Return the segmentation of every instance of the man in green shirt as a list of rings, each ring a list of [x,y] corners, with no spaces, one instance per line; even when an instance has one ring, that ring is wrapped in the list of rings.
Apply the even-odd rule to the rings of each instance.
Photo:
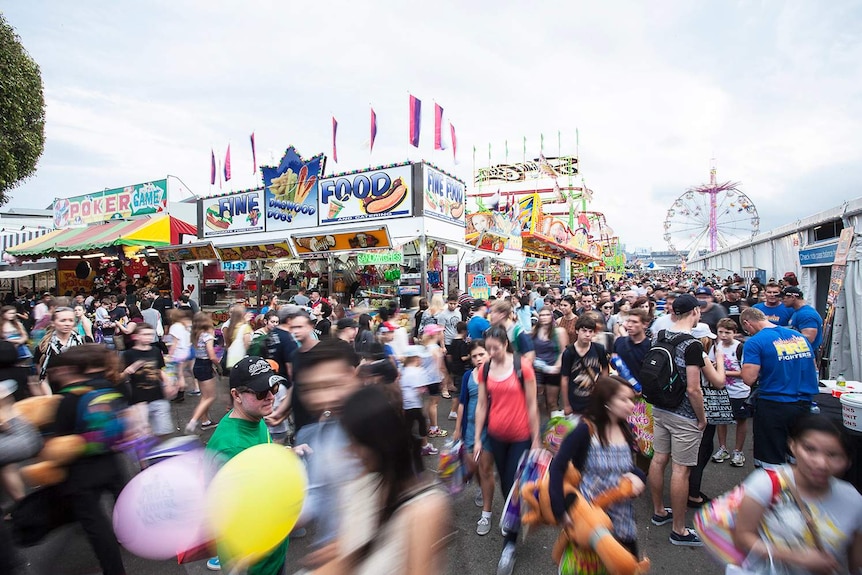
[[[276,373],[265,359],[255,356],[248,356],[240,361],[232,368],[230,376],[230,392],[234,408],[222,419],[206,448],[212,458],[221,465],[242,451],[253,446],[272,442],[269,432],[263,418],[272,413],[274,397],[280,385],[287,385],[287,380]],[[247,570],[247,575],[278,575],[282,573],[289,539],[285,538],[281,543]],[[223,549],[219,548],[220,556],[209,560],[206,567],[211,570],[220,570],[220,558],[230,563],[230,558],[224,556]]]

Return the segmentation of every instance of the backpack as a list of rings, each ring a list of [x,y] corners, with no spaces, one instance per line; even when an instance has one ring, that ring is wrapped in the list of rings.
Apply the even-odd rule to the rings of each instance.
[[[521,386],[522,391],[526,390],[524,381],[520,355],[514,353],[513,363],[513,367],[517,378]],[[490,361],[487,361],[483,367],[483,376],[482,381],[487,382],[490,370]]]
[[[86,441],[84,455],[95,455],[113,452],[123,440],[126,429],[126,424],[123,412],[129,407],[126,397],[116,388],[95,388],[88,386],[72,386],[62,390],[62,393],[80,395],[76,415],[75,432],[83,437]]]
[[[686,384],[680,373],[676,363],[676,356],[681,344],[695,339],[692,335],[685,333],[669,333],[663,330],[659,332],[656,342],[645,355],[640,372],[643,398],[655,407],[666,409],[674,409],[680,405],[685,397],[686,391]]]
[[[266,344],[266,341],[270,334],[268,333],[256,335],[251,341],[247,350],[247,356],[256,356],[263,357],[265,360],[268,356],[263,355],[269,350]]]

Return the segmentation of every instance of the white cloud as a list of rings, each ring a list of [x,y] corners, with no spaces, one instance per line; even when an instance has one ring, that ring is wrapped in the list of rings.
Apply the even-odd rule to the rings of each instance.
[[[662,221],[671,201],[689,187],[707,181],[711,157],[717,159],[719,178],[738,181],[759,207],[763,230],[843,201],[851,184],[841,181],[841,167],[860,160],[860,66],[859,9],[854,2],[776,2],[698,5],[685,2],[544,3],[528,4],[441,2],[426,6],[394,2],[354,3],[211,2],[124,4],[97,2],[81,6],[54,1],[9,6],[4,13],[43,70],[48,106],[47,147],[37,176],[15,192],[12,205],[45,205],[56,195],[73,195],[174,173],[200,195],[208,192],[210,147],[222,158],[230,140],[236,188],[253,187],[248,134],[256,131],[259,164],[279,159],[285,146],[295,144],[304,155],[330,150],[330,114],[339,118],[339,163],[328,168],[337,171],[421,156],[407,146],[407,90],[424,100],[423,156],[471,180],[472,146],[477,145],[477,164],[486,165],[489,141],[496,161],[503,161],[503,140],[509,140],[510,159],[520,158],[522,137],[528,137],[528,155],[537,156],[539,133],[545,133],[546,150],[556,153],[558,129],[562,133],[563,153],[573,153],[578,128],[583,176],[596,194],[593,209],[603,211],[628,246],[664,247]],[[441,103],[459,132],[459,166],[452,166],[448,153],[431,153],[433,99]],[[784,202],[789,192],[810,188],[812,177],[828,173],[829,188],[820,190],[816,207],[803,202]],[[380,123],[373,158],[367,154],[368,104],[373,103]]]

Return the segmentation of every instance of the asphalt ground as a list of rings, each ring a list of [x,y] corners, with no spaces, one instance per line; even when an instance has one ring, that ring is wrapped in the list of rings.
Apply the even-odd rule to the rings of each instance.
[[[475,531],[481,510],[473,504],[475,489],[470,484],[462,493],[452,497],[452,524],[455,534],[446,552],[446,575],[494,574],[503,542],[498,524],[504,500],[498,488],[495,494],[491,534],[479,537]],[[648,494],[644,493],[635,503],[640,553],[651,560],[651,573],[720,575],[724,571],[703,548],[678,547],[669,543],[670,525],[656,527],[650,523],[652,509]],[[71,525],[54,532],[39,545],[22,550],[29,563],[27,575],[87,575],[100,572],[98,564],[79,526]],[[557,574],[557,568],[551,560],[551,550],[559,532],[555,527],[532,528],[520,543],[514,573],[522,575]],[[747,461],[743,468],[735,468],[726,463],[710,463],[705,472],[702,490],[712,497],[727,491],[744,479],[753,469],[751,462],[751,441],[749,436],[745,450]],[[140,558],[124,551],[124,560],[128,575],[201,575],[208,572],[203,561],[182,565],[172,561],[153,561]],[[292,574],[300,568],[312,536],[291,540],[287,558],[287,573]],[[183,403],[171,404],[178,435],[189,419],[199,399],[187,396]],[[212,415],[220,418],[227,410],[227,382],[223,379]],[[443,400],[440,406],[440,424],[451,433],[454,422],[447,419],[449,401]],[[432,474],[437,462],[437,457],[425,457],[426,467]],[[445,439],[430,440],[440,448]],[[203,432],[202,438],[205,442],[213,431]],[[668,467],[665,488],[667,494],[670,470]],[[731,440],[735,431],[731,428],[728,435]],[[689,512],[688,525],[692,524]]]

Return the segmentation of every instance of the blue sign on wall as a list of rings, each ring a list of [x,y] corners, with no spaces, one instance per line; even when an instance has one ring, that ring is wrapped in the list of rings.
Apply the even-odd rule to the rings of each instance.
[[[799,258],[801,266],[814,266],[831,265],[834,260],[837,248],[837,244],[833,244],[803,249],[799,250]]]

